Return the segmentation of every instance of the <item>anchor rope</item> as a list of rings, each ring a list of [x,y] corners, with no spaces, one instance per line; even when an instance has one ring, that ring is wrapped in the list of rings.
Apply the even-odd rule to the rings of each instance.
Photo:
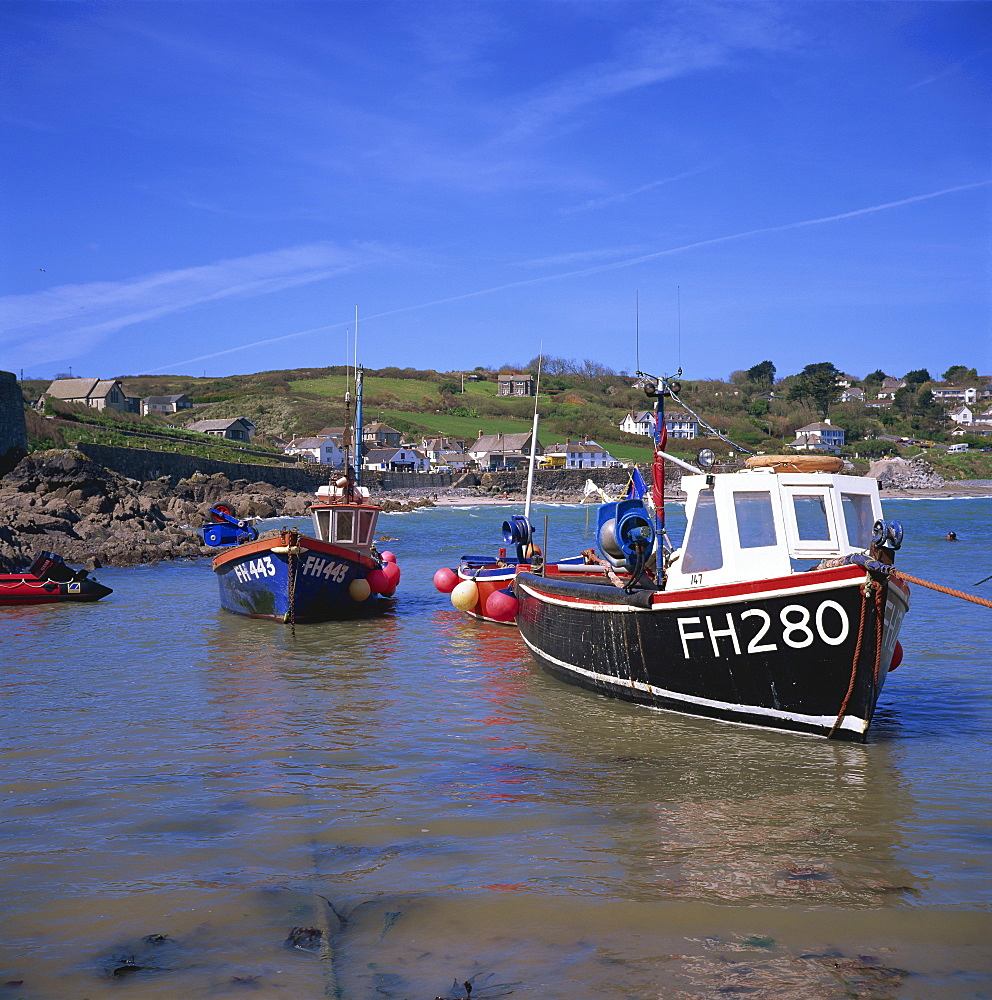
[[[945,594],[987,607],[992,608],[992,600],[968,594],[964,592],[915,577],[898,570],[892,569],[889,575],[896,578]]]
[[[852,668],[847,689],[835,721],[826,737],[833,738],[845,715],[855,686],[863,641],[869,597],[874,596],[876,624],[876,636],[874,666],[874,680],[877,689],[881,649],[881,640],[883,616],[881,606],[881,587],[868,576],[861,588],[862,598],[860,617],[855,649],[852,661]]]

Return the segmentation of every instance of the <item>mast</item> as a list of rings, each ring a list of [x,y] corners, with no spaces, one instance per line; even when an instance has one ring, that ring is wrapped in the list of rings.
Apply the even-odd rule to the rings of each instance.
[[[540,378],[543,360],[543,355],[539,355],[539,360],[536,385],[531,447],[530,452],[524,516],[529,523],[532,499],[535,470],[538,422],[538,402]]]
[[[355,440],[354,444],[355,462],[354,466],[355,472],[354,481],[356,486],[360,485],[360,480],[362,457],[363,412],[362,407],[363,377],[363,366],[359,364],[355,369],[356,408],[355,413]]]

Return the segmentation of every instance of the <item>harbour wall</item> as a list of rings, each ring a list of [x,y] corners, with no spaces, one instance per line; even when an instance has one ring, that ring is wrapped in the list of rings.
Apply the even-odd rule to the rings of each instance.
[[[20,385],[12,372],[0,371],[0,476],[5,475],[28,453],[28,441],[25,420],[23,398]]]
[[[167,477],[172,485],[197,473],[208,475],[220,473],[232,480],[262,482],[303,492],[313,492],[319,486],[327,483],[331,470],[315,464],[296,466],[277,466],[227,462],[187,455],[80,442],[77,449],[91,460],[128,478],[143,482]],[[435,474],[363,471],[361,482],[372,490],[411,489],[430,493],[448,487],[478,487],[498,491],[520,491],[526,488],[527,472],[523,470],[487,473],[476,472]],[[614,468],[593,470],[535,470],[535,489],[539,491],[559,491],[580,492],[588,479],[600,486],[625,487],[631,470]]]

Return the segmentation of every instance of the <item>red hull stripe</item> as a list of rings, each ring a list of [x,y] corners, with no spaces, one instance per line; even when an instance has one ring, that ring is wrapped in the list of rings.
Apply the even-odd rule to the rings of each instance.
[[[815,571],[778,578],[659,593],[653,596],[651,610],[659,611],[736,602],[743,598],[770,598],[797,593],[807,593],[833,589],[842,584],[854,585],[865,578],[865,570],[855,565]],[[522,584],[518,580],[516,585],[523,585],[527,591],[545,602],[585,608],[592,611],[615,612],[647,610],[632,604],[599,603],[584,596],[575,596],[544,592],[530,584]],[[908,597],[908,588],[900,586],[904,600]]]

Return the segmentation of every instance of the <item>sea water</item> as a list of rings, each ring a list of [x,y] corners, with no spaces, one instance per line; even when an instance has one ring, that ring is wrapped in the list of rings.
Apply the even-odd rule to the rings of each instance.
[[[867,745],[852,745],[695,719],[610,700],[551,679],[534,664],[513,627],[479,624],[459,616],[430,582],[435,569],[497,545],[508,508],[426,509],[381,517],[382,547],[396,552],[403,573],[394,612],[375,620],[287,627],[224,613],[208,559],[98,571],[115,593],[95,605],[0,608],[0,862],[0,1000],[257,997],[429,1000],[433,998],[613,998],[745,996],[795,998],[992,998],[992,610],[916,586],[902,633],[905,661],[888,679]],[[992,499],[889,501],[885,513],[906,525],[899,569],[946,586],[992,598]],[[533,521],[552,559],[592,546],[595,507],[535,506]],[[668,515],[675,542],[684,523],[677,505]]]

